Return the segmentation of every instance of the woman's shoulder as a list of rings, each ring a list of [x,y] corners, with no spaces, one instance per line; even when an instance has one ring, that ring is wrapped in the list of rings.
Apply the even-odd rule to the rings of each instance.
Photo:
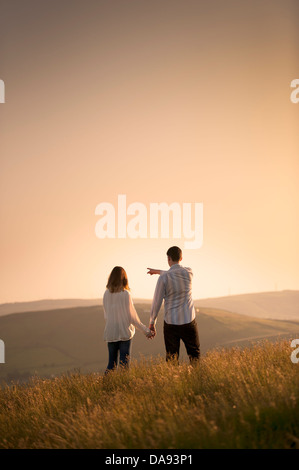
[[[131,296],[131,292],[126,289],[121,290],[116,292],[112,292],[108,289],[106,289],[104,293],[103,297],[110,295],[121,296],[127,297]]]
[[[127,297],[131,296],[130,290],[129,292],[127,289],[123,289],[120,293],[124,296]]]
[[[130,299],[132,299],[130,291],[126,289],[123,289],[123,290],[119,292],[119,296],[120,300],[124,301],[126,304],[129,300],[130,303]]]

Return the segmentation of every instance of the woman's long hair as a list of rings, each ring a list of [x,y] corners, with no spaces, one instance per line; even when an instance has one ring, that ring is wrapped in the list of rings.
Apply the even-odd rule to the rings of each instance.
[[[125,289],[130,290],[128,282],[128,278],[126,272],[122,267],[118,266],[114,267],[109,276],[108,281],[106,287],[112,293],[119,292]]]

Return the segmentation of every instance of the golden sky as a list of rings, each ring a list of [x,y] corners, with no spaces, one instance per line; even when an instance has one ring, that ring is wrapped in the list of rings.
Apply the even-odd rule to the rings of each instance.
[[[194,298],[203,298],[231,294],[299,288],[299,210],[298,105],[290,101],[290,82],[299,76],[298,62],[299,46],[297,31],[299,8],[297,0],[204,0],[111,0],[1,0],[0,33],[0,77],[5,83],[5,104],[0,104],[0,248],[1,252],[0,303],[48,298],[93,298],[102,296],[109,273],[115,265],[122,265],[128,273],[133,298],[152,298],[156,278],[146,275],[147,266],[167,269],[166,251],[171,244],[183,247],[184,239],[98,239],[95,234],[95,207],[102,202],[111,202],[116,208],[118,194],[126,194],[128,203],[141,202],[147,207],[153,202],[204,203],[203,244],[199,250],[183,250],[183,263],[194,270]]]

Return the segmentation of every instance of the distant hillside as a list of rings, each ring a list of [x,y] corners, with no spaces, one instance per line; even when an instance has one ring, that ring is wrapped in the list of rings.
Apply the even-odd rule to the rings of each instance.
[[[24,380],[36,373],[41,376],[48,377],[79,368],[83,372],[103,372],[106,366],[108,357],[106,344],[103,340],[103,335],[105,323],[103,313],[103,306],[94,306],[58,309],[42,311],[11,314],[0,317],[0,338],[5,342],[5,364],[0,364],[0,379],[8,381],[17,379]],[[299,323],[259,319],[210,308],[197,308],[197,316],[202,354],[211,349],[222,346],[229,347],[236,345],[242,346],[266,338],[273,340],[279,337],[295,338],[299,336]],[[137,331],[133,341],[132,353],[134,357],[165,355],[163,339],[163,311],[160,311],[157,328],[158,333],[155,339],[147,340],[143,334]],[[149,304],[136,304],[136,308],[143,323],[147,324],[149,319]],[[182,344],[182,359],[186,358],[185,348]]]
[[[102,299],[45,299],[35,301],[21,302],[5,303],[0,305],[0,316],[16,313],[29,312],[49,310],[78,307],[85,307],[98,305],[102,303]]]
[[[248,315],[252,317],[281,320],[299,321],[299,291],[286,290],[284,291],[259,293],[235,295],[232,296],[195,300],[195,306],[200,307],[207,307],[223,309],[240,314]]]
[[[99,298],[97,299],[46,299],[33,301],[23,302],[18,302],[6,303],[0,304],[0,317],[6,315],[14,313],[18,313],[39,311],[52,310],[66,308],[85,307],[101,305],[103,299]],[[134,299],[134,302],[146,304],[150,304],[152,300],[138,299]]]
[[[214,308],[227,310],[235,313],[249,315],[250,317],[294,321],[299,321],[299,291],[285,290],[286,291],[242,294],[223,297],[201,299],[195,300],[195,307],[201,307]],[[16,313],[52,310],[66,308],[97,306],[102,304],[102,299],[49,299],[27,302],[6,303],[0,305],[0,316]],[[152,300],[134,298],[134,303],[150,305]]]

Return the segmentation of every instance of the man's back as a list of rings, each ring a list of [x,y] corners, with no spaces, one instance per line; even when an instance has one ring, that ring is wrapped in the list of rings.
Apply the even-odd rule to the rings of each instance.
[[[191,364],[199,360],[200,356],[200,345],[198,331],[195,316],[195,311],[192,298],[192,280],[193,274],[191,268],[187,268],[180,265],[182,258],[182,251],[177,245],[169,248],[167,252],[168,262],[170,269],[165,271],[149,268],[149,274],[160,274],[156,287],[153,301],[151,309],[150,322],[149,327],[155,336],[156,332],[155,323],[164,298],[164,307],[165,313],[163,330],[166,353],[166,360],[178,359],[180,350],[180,342],[183,341]]]
[[[155,320],[160,309],[163,300],[164,298],[164,306],[165,314],[164,318],[165,322],[169,324],[180,325],[189,323],[195,319],[195,311],[192,298],[192,280],[193,274],[191,268],[184,267],[179,264],[173,264],[168,271],[163,271],[158,279],[151,311],[151,321]]]

